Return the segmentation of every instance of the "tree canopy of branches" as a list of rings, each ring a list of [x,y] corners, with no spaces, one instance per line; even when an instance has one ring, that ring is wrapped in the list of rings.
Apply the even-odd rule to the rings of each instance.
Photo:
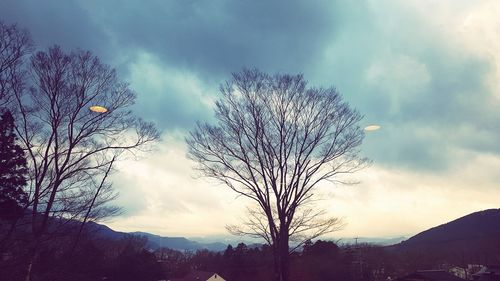
[[[10,111],[5,111],[0,117],[0,219],[9,220],[13,220],[21,216],[28,199],[26,194],[23,189],[26,183],[27,170],[24,152],[20,146],[15,143],[17,138],[14,132],[14,121]]]
[[[47,52],[38,52],[31,59],[30,72],[33,83],[31,89],[16,94],[18,121],[17,129],[22,143],[27,151],[29,168],[31,172],[29,181],[30,199],[34,217],[41,213],[45,214],[39,224],[34,224],[33,232],[38,233],[43,230],[49,215],[63,217],[77,217],[86,212],[90,204],[94,204],[95,211],[91,216],[99,218],[99,200],[106,200],[106,192],[110,188],[100,180],[100,176],[105,175],[113,161],[123,152],[138,149],[157,138],[158,134],[153,125],[134,117],[128,107],[134,103],[135,95],[126,84],[119,81],[114,71],[89,52],[77,51],[66,55],[58,46],[50,48]],[[106,112],[95,112],[89,109],[93,106],[105,107]],[[101,192],[96,201],[95,195],[97,191]]]
[[[233,75],[231,80],[222,85],[220,89],[222,95],[215,106],[216,125],[199,123],[186,140],[189,148],[188,155],[198,164],[198,168],[202,175],[212,178],[226,185],[240,195],[251,199],[259,206],[250,219],[250,230],[241,232],[259,235],[266,239],[272,247],[274,254],[275,280],[288,281],[290,235],[301,235],[312,229],[320,229],[322,234],[338,227],[337,221],[327,219],[316,222],[310,221],[319,215],[306,206],[319,183],[326,181],[340,182],[339,175],[355,172],[365,166],[367,160],[359,156],[359,147],[365,134],[358,124],[362,117],[356,110],[351,109],[334,88],[309,88],[302,75],[269,75],[256,70],[245,70]]]
[[[32,230],[35,241],[39,241],[47,229],[47,224],[50,217],[68,218],[84,220],[106,216],[113,212],[105,203],[114,198],[115,194],[110,184],[105,181],[116,158],[125,152],[140,149],[158,138],[158,133],[153,125],[135,117],[128,108],[134,103],[135,93],[129,89],[127,84],[119,81],[114,70],[100,62],[98,58],[85,51],[78,51],[67,54],[57,46],[51,48],[46,52],[38,52],[32,57],[29,69],[31,86],[28,90],[18,91],[15,96],[17,119],[16,129],[27,154],[30,175],[28,183],[29,199],[32,212]],[[93,105],[103,107],[105,112],[95,112],[90,109]]]
[[[24,73],[23,68],[24,58],[33,50],[33,45],[29,33],[25,30],[20,29],[15,25],[9,25],[0,21],[0,107],[5,106],[9,101],[13,95],[13,91],[18,91],[23,85],[23,79]]]
[[[82,228],[86,221],[105,217],[116,213],[118,208],[106,204],[117,196],[107,178],[113,169],[113,163],[127,152],[133,155],[136,151],[145,149],[160,136],[154,125],[135,116],[129,108],[135,103],[136,94],[123,82],[119,80],[114,70],[89,52],[79,50],[68,53],[57,46],[52,47],[45,51],[36,52],[29,60],[26,59],[33,49],[31,40],[28,32],[20,29],[15,25],[6,25],[0,21],[0,106],[8,106],[14,116],[15,132],[19,139],[19,144],[25,152],[28,172],[27,183],[24,189],[27,195],[23,208],[31,212],[30,224],[32,236],[31,257],[28,263],[28,279],[40,244],[49,231],[57,230],[57,227],[49,226],[52,222],[62,222],[76,219],[82,221]]]

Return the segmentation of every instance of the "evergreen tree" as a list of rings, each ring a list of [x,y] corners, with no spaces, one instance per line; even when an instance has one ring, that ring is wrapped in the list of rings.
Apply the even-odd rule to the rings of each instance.
[[[17,137],[14,131],[14,120],[10,111],[5,111],[0,117],[0,219],[9,220],[16,219],[22,215],[23,207],[28,202],[27,194],[23,191],[23,187],[26,183],[27,165],[24,152],[20,146],[16,144]]]

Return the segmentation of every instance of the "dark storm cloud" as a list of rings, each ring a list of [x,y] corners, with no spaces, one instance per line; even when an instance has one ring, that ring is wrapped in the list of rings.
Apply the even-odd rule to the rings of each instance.
[[[78,48],[90,50],[98,54],[102,57],[110,54],[111,50],[108,49],[107,36],[103,31],[101,27],[95,24],[91,18],[91,15],[85,10],[75,1],[64,1],[50,0],[41,2],[33,0],[26,1],[0,1],[0,19],[8,23],[16,23],[20,26],[29,30],[36,44],[40,49],[44,49],[55,44],[61,45],[64,48],[69,50]]]
[[[337,28],[336,17],[332,15],[331,1],[320,1],[315,5],[301,1],[276,2],[266,1],[217,1],[51,1],[42,3],[35,1],[24,1],[4,3],[0,13],[6,21],[17,22],[31,30],[37,43],[44,47],[55,43],[67,48],[79,48],[88,49],[96,53],[109,63],[114,63],[123,77],[130,78],[130,63],[134,62],[141,52],[153,55],[159,65],[169,67],[173,70],[183,70],[198,77],[215,93],[219,83],[228,78],[230,73],[246,67],[258,67],[267,71],[300,72],[320,56],[325,43],[333,37]],[[164,129],[185,129],[191,127],[198,118],[205,120],[211,116],[211,109],[202,104],[177,86],[152,89],[138,88],[133,84],[139,95],[137,108]]]
[[[156,121],[158,125],[167,130],[174,129],[178,129],[185,131],[192,127],[199,120],[211,120],[213,114],[210,102],[213,94],[218,86],[214,85],[208,86],[194,75],[188,72],[184,72],[173,69],[162,63],[153,56],[146,54],[139,56],[129,67],[129,74],[131,85],[141,93],[147,93],[147,95],[142,94],[136,103],[135,107],[142,117]]]
[[[498,102],[492,101],[491,92],[484,84],[485,77],[493,68],[490,61],[464,50],[464,46],[452,43],[446,25],[430,24],[436,15],[421,15],[407,2],[379,1],[322,1],[313,3],[309,1],[156,1],[33,1],[1,2],[0,15],[5,21],[16,22],[30,29],[38,45],[45,46],[56,43],[68,48],[82,48],[91,50],[116,67],[138,93],[137,112],[167,130],[189,130],[196,120],[208,120],[213,113],[208,101],[216,96],[218,84],[229,77],[229,73],[245,67],[257,67],[269,72],[304,73],[313,85],[336,86],[349,102],[364,114],[366,123],[376,122],[382,125],[382,131],[367,135],[363,150],[375,163],[416,169],[437,170],[444,169],[460,161],[454,152],[463,149],[496,154],[500,153],[500,136]]]
[[[165,61],[178,67],[186,67],[210,79],[214,79],[216,75],[226,77],[230,72],[239,70],[246,66],[254,66],[277,71],[300,71],[304,66],[312,61],[321,53],[323,45],[334,35],[336,29],[335,18],[331,12],[331,1],[320,1],[317,5],[302,1],[234,1],[225,0],[205,1],[158,1],[143,2],[103,1],[83,2],[87,7],[94,7],[92,12],[97,21],[110,32],[120,46],[141,48],[156,54]]]

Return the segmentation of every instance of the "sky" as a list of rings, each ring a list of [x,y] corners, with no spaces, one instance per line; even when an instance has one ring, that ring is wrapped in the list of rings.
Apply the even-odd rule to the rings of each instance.
[[[366,134],[361,153],[373,161],[371,166],[351,176],[360,183],[350,186],[325,184],[317,192],[318,204],[346,222],[346,228],[332,235],[336,237],[387,237],[408,236],[476,211],[500,206],[500,61],[500,1],[456,0],[264,1],[195,0],[107,1],[89,0],[83,1],[16,1],[0,0],[0,20],[29,29],[39,50],[57,44],[67,50],[88,49],[116,69],[121,79],[128,82],[138,96],[133,109],[138,116],[155,123],[162,132],[162,137],[155,150],[136,161],[129,160],[120,162],[111,180],[121,195],[115,203],[123,207],[123,214],[104,222],[117,231],[144,231],[168,236],[207,237],[226,234],[225,225],[239,223],[249,202],[233,193],[227,188],[196,176],[192,162],[187,159],[184,138],[197,121],[213,121],[213,103],[219,97],[218,85],[245,67],[255,67],[270,73],[302,73],[311,86],[326,87],[335,86],[345,99],[365,116],[360,125],[379,124],[382,129]]]

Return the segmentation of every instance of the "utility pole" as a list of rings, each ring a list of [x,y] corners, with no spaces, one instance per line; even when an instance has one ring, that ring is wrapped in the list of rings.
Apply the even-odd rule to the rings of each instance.
[[[359,237],[355,237],[354,240],[355,240],[354,251],[354,265],[355,263],[354,270],[354,281],[357,281],[362,279],[363,268],[362,267],[362,259],[360,251],[360,248],[358,244]]]

